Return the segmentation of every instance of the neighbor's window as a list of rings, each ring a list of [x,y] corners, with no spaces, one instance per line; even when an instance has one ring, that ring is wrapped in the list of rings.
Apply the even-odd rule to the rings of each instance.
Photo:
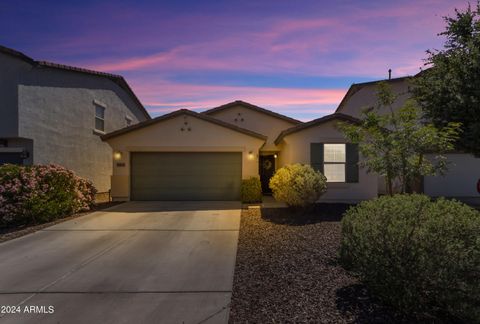
[[[324,174],[327,179],[327,182],[346,182],[346,144],[324,144]]]
[[[95,130],[103,132],[105,131],[105,108],[101,106],[97,105],[95,105]]]

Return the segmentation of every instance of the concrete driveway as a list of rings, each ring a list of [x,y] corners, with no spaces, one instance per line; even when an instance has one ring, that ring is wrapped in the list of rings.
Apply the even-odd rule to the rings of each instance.
[[[5,323],[222,323],[228,322],[228,315],[237,245],[241,206],[239,202],[130,202],[63,223],[17,239],[0,244],[0,306],[15,306],[0,308],[0,322]],[[17,314],[5,314],[14,310]]]

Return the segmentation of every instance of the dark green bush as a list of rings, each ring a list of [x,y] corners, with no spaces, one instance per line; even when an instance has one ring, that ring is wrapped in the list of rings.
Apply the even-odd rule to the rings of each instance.
[[[348,210],[342,221],[342,229],[341,260],[346,268],[356,273],[371,291],[385,302],[403,313],[421,316],[449,317],[469,321],[480,321],[480,213],[460,202],[442,199],[434,201],[423,195],[397,195],[392,197],[383,197],[362,203]]]
[[[256,177],[249,177],[251,178],[242,180],[241,193],[241,199],[243,203],[253,203],[262,202],[262,191],[260,179]]]

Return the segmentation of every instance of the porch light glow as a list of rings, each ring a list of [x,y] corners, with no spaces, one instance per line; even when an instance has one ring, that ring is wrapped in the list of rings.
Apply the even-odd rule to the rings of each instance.
[[[274,154],[274,158],[277,159],[278,155],[276,154]]]
[[[253,161],[254,157],[253,151],[249,151],[248,153],[248,157],[251,161],[252,159]]]
[[[113,153],[115,154],[113,156],[115,161],[116,160],[121,160],[122,156],[121,152],[117,152],[119,151]]]

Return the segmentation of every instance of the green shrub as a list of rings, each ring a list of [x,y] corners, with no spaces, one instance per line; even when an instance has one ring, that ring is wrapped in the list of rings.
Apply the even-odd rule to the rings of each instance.
[[[96,191],[91,182],[77,176],[71,171],[59,166],[53,165],[19,166],[11,165],[2,165],[0,169],[0,225],[15,225],[34,224],[48,222],[82,210],[88,210],[94,203]]]
[[[271,179],[269,185],[272,190],[274,198],[279,201],[285,202],[288,206],[295,207],[306,207],[316,202],[326,190],[326,179],[324,175],[310,167],[309,165],[293,164],[280,168]]]
[[[434,201],[423,195],[397,195],[392,197],[387,196],[364,202],[348,210],[342,221],[341,260],[345,267],[355,272],[372,292],[386,303],[407,314],[457,318],[467,321],[480,321],[480,213],[460,202],[442,199]]]
[[[241,199],[243,203],[253,203],[262,202],[262,191],[260,179],[256,177],[249,177],[251,178],[242,180],[241,193]]]

